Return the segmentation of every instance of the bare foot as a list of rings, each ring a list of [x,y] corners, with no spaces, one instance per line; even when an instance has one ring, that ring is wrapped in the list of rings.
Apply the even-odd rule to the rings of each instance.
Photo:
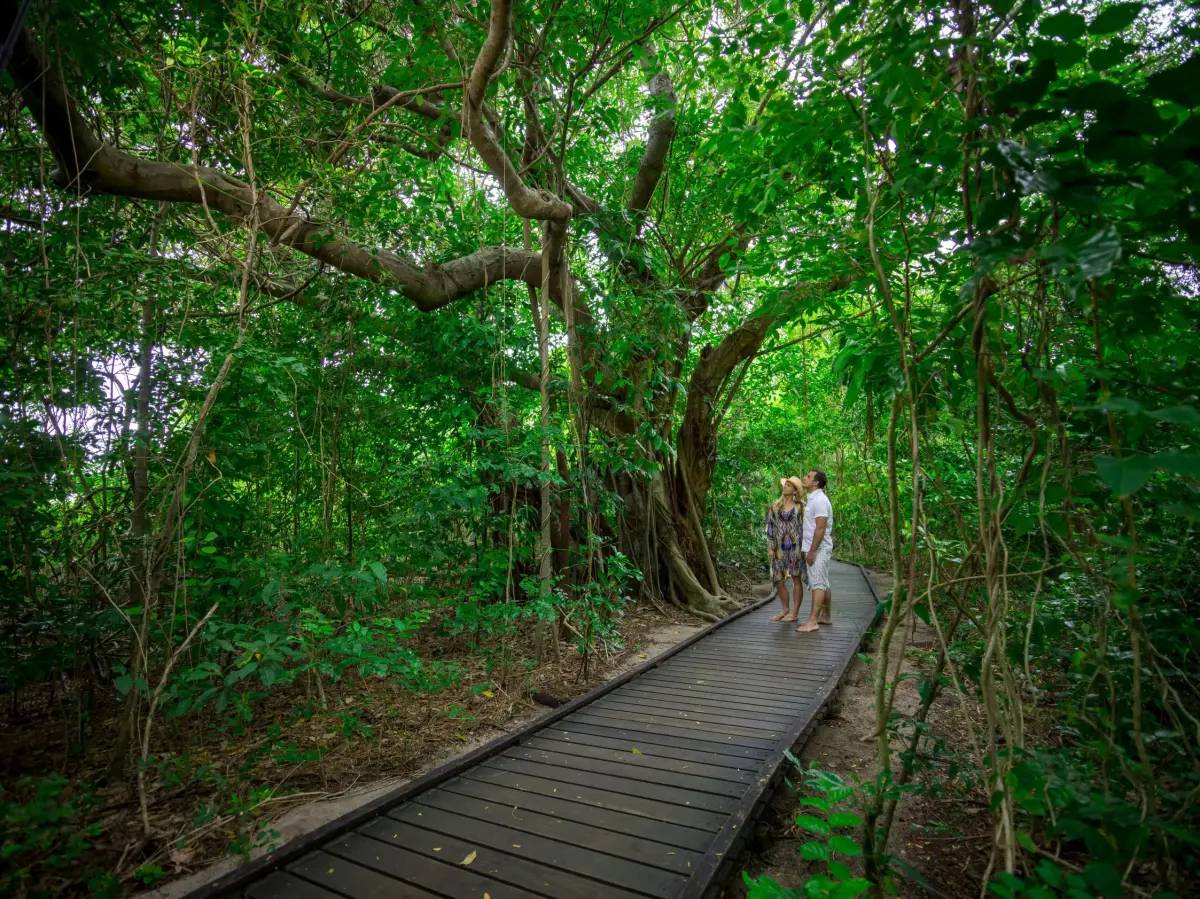
[[[787,617],[790,613],[786,610],[771,617],[770,621],[776,622],[787,621],[792,620],[792,621],[796,620],[794,617],[790,618]]]
[[[819,629],[816,621],[809,621],[795,630],[799,633],[813,632]]]
[[[786,622],[794,622],[798,620],[798,614],[790,613],[779,620]]]
[[[823,625],[832,625],[832,620],[830,616],[826,615],[822,615],[818,620],[818,624]]]

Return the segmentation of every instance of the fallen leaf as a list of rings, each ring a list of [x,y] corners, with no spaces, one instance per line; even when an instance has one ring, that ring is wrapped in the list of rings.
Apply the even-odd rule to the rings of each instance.
[[[515,848],[521,848],[520,844],[512,844],[512,847]]]
[[[329,874],[333,874],[334,872],[334,868],[332,867],[328,869],[327,873]]]
[[[494,696],[493,692],[489,690],[483,690],[482,695],[488,698],[493,698]]]
[[[433,850],[431,851],[439,852],[441,851],[441,847],[433,847]]]
[[[642,754],[640,750],[635,747],[631,750],[634,755],[640,755]]]
[[[477,856],[477,852],[473,850],[462,860],[461,865],[469,865],[475,860]]]

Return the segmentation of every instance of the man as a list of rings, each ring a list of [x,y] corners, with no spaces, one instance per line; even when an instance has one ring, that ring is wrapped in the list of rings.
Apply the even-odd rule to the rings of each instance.
[[[801,551],[807,562],[808,579],[812,597],[811,610],[808,621],[796,630],[801,633],[817,631],[819,624],[831,624],[831,587],[829,579],[829,570],[832,553],[833,516],[831,504],[824,491],[827,481],[826,473],[814,468],[808,472],[802,480],[807,496],[803,520]]]

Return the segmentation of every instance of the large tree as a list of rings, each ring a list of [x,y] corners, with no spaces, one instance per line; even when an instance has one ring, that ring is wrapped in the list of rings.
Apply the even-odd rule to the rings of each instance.
[[[586,451],[592,440],[629,443],[643,459],[646,476],[607,475],[625,503],[619,538],[650,580],[650,588],[712,618],[733,608],[720,586],[702,523],[716,456],[715,415],[722,395],[770,335],[818,292],[843,288],[850,279],[830,271],[794,272],[785,257],[800,228],[785,215],[803,194],[787,167],[761,161],[752,147],[771,133],[772,114],[791,107],[788,84],[811,30],[782,11],[773,20],[745,17],[734,3],[701,9],[651,1],[628,9],[602,4],[528,6],[497,0],[488,5],[346,4],[340,8],[270,3],[230,10],[201,5],[122,12],[87,3],[66,5],[24,24],[9,68],[24,105],[54,158],[48,181],[86,206],[105,196],[157,202],[158,216],[181,205],[196,241],[174,251],[206,277],[244,257],[247,277],[284,300],[303,302],[310,268],[373,282],[384,305],[406,300],[425,313],[444,308],[507,281],[527,285],[535,312],[539,294],[560,311],[571,377],[555,384],[518,369],[508,375],[521,386],[556,392],[570,410],[580,471],[593,478]],[[477,173],[489,179],[473,236],[463,226],[461,180]],[[90,55],[59,50],[76,44],[84,21],[111,14],[115,25]],[[259,233],[270,249],[246,255],[229,243],[238,228]],[[532,223],[540,246],[520,245],[521,221]],[[13,26],[18,4],[4,3],[0,31]],[[693,336],[707,340],[689,368]]]

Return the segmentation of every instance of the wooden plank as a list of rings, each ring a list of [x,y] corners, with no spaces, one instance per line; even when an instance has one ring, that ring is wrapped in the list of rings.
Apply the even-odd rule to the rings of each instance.
[[[814,689],[836,673],[832,670],[826,673],[797,676],[770,673],[756,674],[747,669],[713,663],[703,666],[699,662],[663,669],[663,674],[693,680],[697,685],[721,688],[724,683],[732,690],[771,692],[778,694],[785,689]]]
[[[633,712],[619,711],[593,705],[588,712],[591,716],[621,720],[630,723],[664,724],[687,731],[695,731],[709,734],[717,739],[722,735],[741,738],[751,738],[770,743],[776,742],[782,734],[780,729],[757,728],[742,726],[707,725],[704,721],[693,721],[685,719],[672,719],[666,722],[662,716],[647,715]]]
[[[729,733],[714,733],[686,727],[681,727],[659,721],[639,721],[614,719],[601,714],[593,714],[589,712],[577,714],[569,719],[570,724],[578,723],[597,724],[612,727],[618,727],[632,734],[644,732],[685,738],[697,748],[705,748],[704,743],[766,749],[772,749],[777,741],[773,738],[753,737]]]
[[[655,694],[636,693],[629,691],[624,691],[600,702],[667,712],[689,713],[701,718],[705,713],[731,719],[768,724],[773,727],[786,725],[794,716],[785,711],[786,703],[781,701],[769,706],[755,707],[744,707],[740,702],[683,695],[677,693]]]
[[[543,864],[654,897],[674,897],[686,881],[685,876],[628,860],[592,851],[587,848],[519,831],[414,803],[407,803],[399,808],[389,812],[388,817],[443,835],[451,835],[473,846],[482,846],[512,854]]]
[[[610,739],[618,740],[624,743],[636,738],[642,744],[676,748],[723,756],[733,761],[744,760],[748,763],[757,764],[769,755],[769,749],[736,745],[726,742],[715,743],[711,742],[699,743],[696,740],[643,731],[632,733],[619,725],[609,721],[604,724],[583,723],[579,721],[572,721],[562,726],[563,730],[572,733],[588,734]],[[541,733],[552,732],[548,729]],[[558,733],[559,729],[552,731]]]
[[[504,757],[567,768],[573,771],[589,773],[634,781],[673,786],[685,790],[731,797],[741,796],[746,790],[745,782],[732,782],[696,774],[653,769],[635,764],[583,757],[551,750],[518,747],[504,751]]]
[[[726,645],[715,645],[706,649],[695,648],[675,658],[672,662],[684,662],[697,660],[747,662],[763,668],[794,670],[800,671],[825,669],[837,663],[845,647],[836,647],[828,653],[823,645],[819,650],[811,647],[804,647],[801,652],[792,652],[793,647],[780,647],[776,650],[768,644],[758,648],[759,652],[753,655],[741,653]]]
[[[691,652],[670,660],[663,665],[728,663],[734,665],[747,667],[751,670],[770,671],[785,669],[799,673],[824,671],[838,664],[843,649],[835,652],[815,651],[810,648],[800,649],[794,654],[782,648],[775,652],[763,650],[768,648],[760,647],[757,653],[742,653],[730,647],[714,646],[707,653]]]
[[[668,758],[657,754],[648,746],[645,750],[628,745],[618,749],[588,745],[577,741],[533,738],[521,745],[525,749],[549,751],[584,758],[603,760],[654,770],[684,773],[746,785],[752,780],[751,772],[744,769],[711,765],[692,760]]]
[[[495,783],[474,781],[464,776],[448,782],[440,787],[441,791],[456,793],[518,810],[531,810],[538,813],[670,844],[702,853],[712,841],[713,830],[684,826],[581,802],[578,797],[565,797],[554,794],[548,796],[533,792],[506,787]]]
[[[385,845],[395,845],[410,853],[437,860],[438,864],[455,866],[475,851],[476,856],[469,867],[482,872],[489,878],[549,899],[570,896],[583,899],[633,899],[641,895],[591,880],[514,855],[512,847],[506,852],[412,826],[385,816],[376,819],[360,829],[363,837]],[[450,898],[483,896],[474,892],[449,894]]]
[[[415,804],[489,822],[512,830],[544,837],[686,875],[692,866],[699,861],[702,853],[671,844],[661,839],[649,839],[580,822],[540,813],[527,806],[518,808],[451,792],[439,788],[420,797]],[[423,811],[417,814],[424,817]]]
[[[774,676],[767,672],[756,674],[753,668],[722,665],[716,663],[704,664],[698,663],[682,663],[664,667],[664,671],[671,673],[684,673],[709,683],[723,679],[733,682],[740,686],[748,686],[771,689],[777,689],[782,685],[798,686],[802,684],[818,684],[824,682],[834,671],[821,675],[796,676],[780,675]]]
[[[716,656],[735,661],[746,661],[758,664],[765,664],[767,658],[776,658],[779,664],[802,664],[806,663],[833,664],[838,660],[841,651],[856,641],[830,637],[818,632],[816,635],[796,635],[794,640],[788,637],[788,643],[777,643],[770,639],[734,643],[725,641],[715,641],[709,646],[695,647],[676,657],[671,661],[680,661],[709,656]]]
[[[376,895],[391,897],[407,897],[414,884],[424,889],[411,895],[448,897],[488,895],[492,899],[528,899],[533,893],[505,883],[483,873],[486,869],[473,863],[471,868],[458,864],[466,855],[431,858],[371,837],[359,832],[336,839],[325,845],[324,850],[343,863],[332,866],[334,880],[340,877],[346,861],[377,872],[388,878],[393,890]]]
[[[476,783],[502,786],[517,791],[554,800],[564,799],[591,807],[643,817],[654,821],[702,830],[712,834],[718,830],[726,816],[722,810],[713,811],[650,798],[645,796],[616,793],[605,789],[579,785],[514,771],[505,768],[480,766],[462,775],[462,779]]]
[[[765,717],[737,714],[731,706],[711,708],[706,710],[672,708],[657,702],[644,703],[631,699],[611,698],[595,704],[595,709],[610,709],[650,715],[660,719],[694,721],[724,726],[769,729],[779,733],[785,730],[790,718],[777,716]]]
[[[717,690],[722,695],[762,700],[781,701],[782,691],[777,687],[764,688],[758,687],[748,687],[735,683],[730,684],[726,679],[718,679],[705,677],[697,678],[693,675],[682,671],[674,672],[665,670],[645,676],[638,683],[675,688],[701,688],[707,691]]]
[[[650,695],[627,693],[606,698],[593,704],[592,708],[603,708],[619,706],[651,714],[661,711],[669,713],[694,712],[696,717],[700,717],[706,711],[715,718],[728,719],[728,723],[737,726],[741,721],[747,725],[775,731],[786,725],[794,716],[780,713],[788,707],[787,694],[782,694],[774,704],[766,706],[744,707],[734,698],[725,699],[676,693],[672,695]]]
[[[739,757],[658,744],[639,740],[636,747],[644,755],[687,762],[691,762],[736,770],[754,772],[760,767],[761,760],[757,758]],[[579,745],[616,750],[632,751],[634,741],[617,737],[603,736],[577,730],[547,729],[530,740],[562,742],[571,745]]]
[[[770,700],[752,700],[740,697],[730,697],[727,693],[704,685],[687,684],[677,688],[662,686],[648,682],[628,686],[619,695],[652,699],[669,700],[677,699],[688,704],[734,706],[740,709],[768,712],[781,709],[788,708],[788,703],[776,697]]]
[[[245,891],[245,896],[249,899],[345,899],[342,895],[331,891],[283,871],[272,873],[266,877],[251,884]]]
[[[541,776],[554,779],[565,785],[560,791],[569,796],[573,787],[591,787],[629,796],[643,796],[650,799],[682,806],[727,814],[738,804],[734,797],[617,777],[500,756],[486,761],[482,768],[499,768],[528,776]]]
[[[288,866],[288,871],[302,878],[353,899],[438,899],[441,894],[428,891],[327,853],[320,849],[305,856]]]

